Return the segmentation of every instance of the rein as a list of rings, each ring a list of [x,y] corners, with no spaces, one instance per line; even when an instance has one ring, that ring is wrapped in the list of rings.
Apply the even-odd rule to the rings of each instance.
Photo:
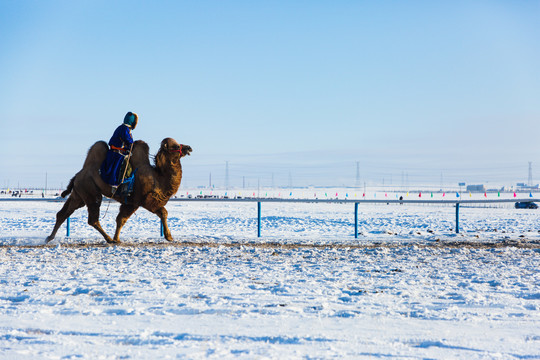
[[[179,150],[168,150],[171,152],[177,152],[181,153],[182,151],[183,146],[181,143],[180,146]]]

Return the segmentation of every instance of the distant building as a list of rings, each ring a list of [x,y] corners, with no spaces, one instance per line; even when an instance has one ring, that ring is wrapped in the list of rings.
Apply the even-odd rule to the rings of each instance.
[[[466,190],[470,192],[485,192],[486,190],[483,184],[479,184],[481,185],[467,185],[467,186]]]
[[[518,192],[519,191],[530,190],[538,190],[540,185],[540,184],[533,185],[529,186],[528,184],[522,183],[518,183],[516,184]]]

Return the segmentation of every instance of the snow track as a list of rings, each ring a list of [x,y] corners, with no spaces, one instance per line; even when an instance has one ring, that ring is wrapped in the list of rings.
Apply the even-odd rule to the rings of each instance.
[[[59,204],[32,209],[26,204],[1,204],[0,269],[0,358],[20,359],[35,358],[213,358],[396,358],[529,359],[540,358],[540,272],[540,250],[537,212],[505,209],[468,209],[464,234],[456,235],[436,220],[448,216],[445,207],[432,214],[424,208],[406,212],[384,206],[373,206],[373,212],[365,214],[364,234],[357,242],[350,232],[349,209],[314,207],[276,208],[266,224],[267,236],[256,239],[248,208],[226,209],[201,204],[197,211],[186,212],[187,206],[170,210],[177,243],[169,244],[155,236],[160,221],[142,210],[126,226],[123,246],[105,246],[97,233],[86,224],[84,211],[75,214],[72,239],[59,236],[51,245],[42,246]],[[477,230],[485,217],[492,218],[494,223]],[[114,221],[113,215],[103,221],[109,232]]]

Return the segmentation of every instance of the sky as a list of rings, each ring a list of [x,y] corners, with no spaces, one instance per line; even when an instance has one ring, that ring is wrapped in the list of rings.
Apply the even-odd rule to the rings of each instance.
[[[507,185],[528,181],[528,167],[532,161],[533,183],[540,183],[540,147],[536,139],[540,129],[540,1],[203,1],[44,1],[0,0],[0,187],[63,187],[81,167],[88,148],[97,140],[108,140],[128,110],[140,114],[133,136],[149,143],[151,153],[156,153],[162,138],[171,137],[193,148],[192,156],[183,159],[183,187],[225,186],[227,166],[230,186],[354,186],[358,184],[408,186],[427,183],[450,188],[459,182]]]

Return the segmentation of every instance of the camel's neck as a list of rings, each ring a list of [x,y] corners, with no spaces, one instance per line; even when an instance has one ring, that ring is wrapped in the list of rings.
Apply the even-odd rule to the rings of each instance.
[[[181,182],[182,176],[182,168],[180,162],[159,168],[158,169],[159,174],[158,179],[158,186],[163,194],[169,197],[175,194],[178,190]]]
[[[177,157],[175,162],[174,160],[160,152],[157,153],[155,159],[155,165],[153,169],[153,183],[149,189],[151,197],[146,199],[144,207],[152,211],[154,211],[164,206],[173,195],[178,191],[182,177],[182,167]]]

